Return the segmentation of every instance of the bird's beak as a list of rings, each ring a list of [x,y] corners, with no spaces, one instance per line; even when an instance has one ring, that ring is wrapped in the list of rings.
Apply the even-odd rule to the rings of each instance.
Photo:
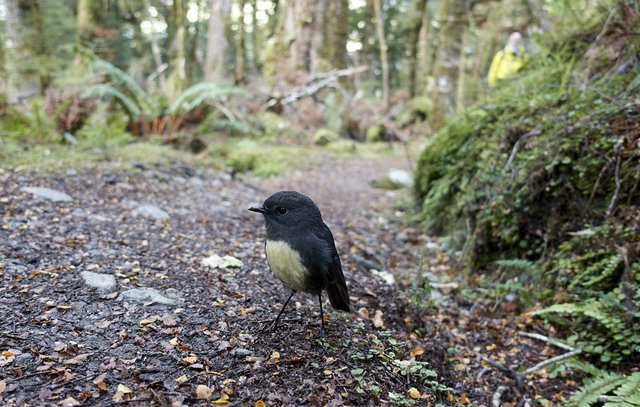
[[[260,213],[264,213],[266,212],[266,208],[262,205],[257,205],[249,208],[248,210]]]

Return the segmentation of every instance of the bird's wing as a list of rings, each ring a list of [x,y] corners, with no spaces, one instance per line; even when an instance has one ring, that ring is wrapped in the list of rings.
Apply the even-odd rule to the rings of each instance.
[[[350,303],[347,286],[344,276],[340,259],[335,244],[333,236],[329,228],[324,223],[320,233],[323,235],[317,236],[330,246],[331,253],[331,257],[328,269],[328,278],[327,293],[333,308],[349,312],[350,310]]]

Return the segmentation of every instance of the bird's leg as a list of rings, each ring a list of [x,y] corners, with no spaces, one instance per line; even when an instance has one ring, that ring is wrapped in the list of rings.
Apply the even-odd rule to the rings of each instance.
[[[326,336],[325,331],[325,327],[323,311],[322,303],[321,292],[318,295],[319,303],[320,307],[321,327],[321,331],[320,335],[323,337]]]
[[[280,317],[283,313],[286,307],[291,299],[295,293],[296,292],[292,290],[291,294],[290,295],[285,302],[277,316],[273,322],[265,329],[262,331],[273,332],[274,332],[277,326]]]

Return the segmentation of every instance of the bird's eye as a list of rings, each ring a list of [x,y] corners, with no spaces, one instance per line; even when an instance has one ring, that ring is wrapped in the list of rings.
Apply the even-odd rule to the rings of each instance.
[[[279,207],[278,206],[277,211],[280,215],[285,215],[287,213],[287,209],[283,207]]]

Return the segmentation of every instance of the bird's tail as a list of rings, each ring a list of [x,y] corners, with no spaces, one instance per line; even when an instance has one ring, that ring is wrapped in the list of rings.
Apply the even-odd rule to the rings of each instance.
[[[350,312],[350,302],[347,287],[345,282],[343,278],[343,280],[334,281],[329,284],[327,288],[327,293],[331,304],[334,309]]]

